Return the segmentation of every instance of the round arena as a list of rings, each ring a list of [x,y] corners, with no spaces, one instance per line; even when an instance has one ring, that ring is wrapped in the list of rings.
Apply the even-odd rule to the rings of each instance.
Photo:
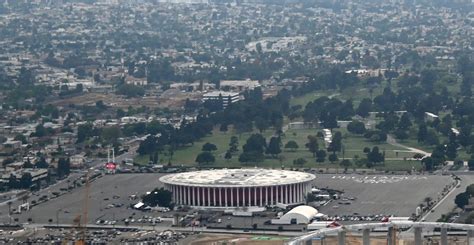
[[[173,193],[173,199],[177,205],[182,205],[208,207],[227,207],[264,206],[273,206],[277,204],[294,204],[303,203],[307,194],[311,187],[310,182],[316,177],[312,174],[294,171],[261,169],[223,169],[219,170],[209,170],[189,172],[167,175],[160,178],[160,181],[164,183],[166,188]]]

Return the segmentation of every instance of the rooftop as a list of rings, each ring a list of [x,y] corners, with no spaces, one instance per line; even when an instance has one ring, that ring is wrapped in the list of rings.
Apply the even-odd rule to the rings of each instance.
[[[259,169],[255,168],[256,169],[231,169],[209,170],[172,174],[161,177],[160,181],[168,184],[192,186],[207,186],[211,187],[213,186],[232,187],[243,186],[241,187],[250,186],[268,186],[290,184],[301,183],[313,180],[316,177],[312,174],[294,171],[282,170]]]
[[[212,91],[214,92],[210,92],[203,95],[205,97],[216,97],[220,96],[225,97],[231,96],[231,97],[235,96],[239,96],[239,93],[234,92],[218,91]]]

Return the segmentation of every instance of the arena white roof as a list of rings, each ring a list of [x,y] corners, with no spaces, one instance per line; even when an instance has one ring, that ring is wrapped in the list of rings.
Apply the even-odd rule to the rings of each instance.
[[[284,170],[256,169],[231,169],[209,170],[189,172],[166,175],[160,178],[160,181],[167,184],[190,186],[223,187],[236,187],[240,186],[244,187],[265,186],[272,186],[290,184],[303,183],[315,179],[314,175],[309,173]]]

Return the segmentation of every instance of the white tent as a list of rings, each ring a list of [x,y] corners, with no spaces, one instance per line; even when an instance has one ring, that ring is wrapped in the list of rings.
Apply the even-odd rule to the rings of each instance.
[[[310,223],[313,218],[318,214],[318,211],[314,208],[310,206],[303,205],[294,208],[281,217],[280,219],[276,220],[272,220],[273,225],[274,224],[290,224],[294,223],[299,224],[306,224]]]

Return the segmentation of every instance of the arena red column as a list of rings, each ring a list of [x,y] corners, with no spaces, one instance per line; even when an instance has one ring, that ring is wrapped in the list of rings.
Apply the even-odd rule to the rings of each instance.
[[[269,197],[268,193],[269,187],[265,187],[265,205],[268,206],[269,204],[269,202],[268,197]]]
[[[213,190],[213,206],[217,206],[216,201],[216,188],[212,188]]]
[[[225,203],[225,207],[229,206],[228,205],[228,195],[227,194],[228,190],[226,189],[229,189],[225,187],[224,190]]]
[[[274,205],[274,186],[270,186],[270,195],[271,193],[270,198],[270,205]]]
[[[237,207],[240,207],[240,188],[238,187],[237,186],[236,191]]]
[[[248,206],[251,206],[252,205],[251,198],[251,189],[252,188],[248,187]]]
[[[218,202],[219,206],[222,206],[222,188],[218,188]]]

